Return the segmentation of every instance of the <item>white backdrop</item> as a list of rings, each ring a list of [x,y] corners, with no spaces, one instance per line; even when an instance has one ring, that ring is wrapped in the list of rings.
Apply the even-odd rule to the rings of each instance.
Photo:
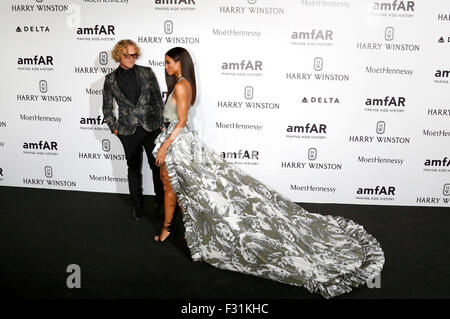
[[[0,185],[86,191],[128,193],[126,161],[120,142],[102,122],[102,91],[104,76],[118,67],[110,55],[116,41],[127,38],[134,40],[141,48],[143,54],[136,64],[151,66],[165,95],[164,53],[176,45],[189,50],[196,63],[198,98],[190,113],[190,121],[201,139],[233,163],[294,201],[357,204],[450,206],[449,104],[450,1],[444,0],[424,1],[364,0],[344,1],[298,0],[194,0],[150,1],[76,0],[27,0],[23,1],[2,1],[0,13],[3,37],[0,124]],[[144,192],[153,195],[149,166],[144,163]]]

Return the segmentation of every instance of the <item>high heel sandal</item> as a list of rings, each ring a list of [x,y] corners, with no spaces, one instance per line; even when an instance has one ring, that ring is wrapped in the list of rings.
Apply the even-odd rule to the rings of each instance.
[[[161,233],[158,235],[156,235],[156,233],[154,238],[157,237],[157,239],[153,239],[157,242],[165,242],[169,237],[175,230],[175,226],[172,222],[167,225],[168,226],[163,226],[161,230]],[[164,240],[159,239],[161,238],[161,236],[162,230],[166,229],[169,234]]]

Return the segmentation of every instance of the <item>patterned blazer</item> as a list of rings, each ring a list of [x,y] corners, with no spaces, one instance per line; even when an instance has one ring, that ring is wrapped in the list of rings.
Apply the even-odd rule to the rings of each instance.
[[[117,69],[105,76],[103,96],[103,115],[112,133],[117,129],[119,135],[129,135],[133,134],[138,123],[147,131],[152,131],[163,126],[163,111],[164,107],[159,86],[155,75],[150,67],[135,65],[137,81],[140,83],[140,95],[136,105],[129,100],[120,89],[116,80],[116,75]],[[113,99],[117,102],[118,108],[118,120],[113,113]]]

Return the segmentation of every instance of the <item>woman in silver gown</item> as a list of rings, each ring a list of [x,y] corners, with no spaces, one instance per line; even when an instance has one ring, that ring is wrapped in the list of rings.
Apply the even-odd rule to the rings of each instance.
[[[219,268],[263,277],[292,285],[303,286],[311,292],[318,292],[327,299],[351,291],[353,287],[361,286],[381,273],[384,262],[384,254],[377,240],[359,225],[348,219],[310,213],[272,189],[253,178],[239,168],[226,162],[222,157],[200,141],[189,125],[187,118],[189,107],[194,103],[196,95],[195,75],[191,57],[185,49],[177,47],[166,52],[166,82],[170,94],[167,99],[164,114],[166,123],[162,133],[156,138],[153,153],[160,170],[165,192],[165,215],[163,228],[154,240],[163,241],[170,235],[173,215],[177,200],[182,210],[186,241],[194,261],[204,261]]]

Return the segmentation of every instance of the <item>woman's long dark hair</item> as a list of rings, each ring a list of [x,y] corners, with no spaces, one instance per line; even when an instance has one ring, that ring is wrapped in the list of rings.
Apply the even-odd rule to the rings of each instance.
[[[190,83],[192,91],[192,96],[191,105],[193,105],[196,99],[196,85],[194,67],[192,59],[188,51],[181,47],[175,47],[167,51],[166,55],[173,59],[176,62],[181,61],[181,72],[183,77]],[[173,90],[177,81],[176,75],[169,76],[166,70],[165,72],[166,84],[168,89],[168,93],[166,99],[166,103],[168,98],[168,97]]]

